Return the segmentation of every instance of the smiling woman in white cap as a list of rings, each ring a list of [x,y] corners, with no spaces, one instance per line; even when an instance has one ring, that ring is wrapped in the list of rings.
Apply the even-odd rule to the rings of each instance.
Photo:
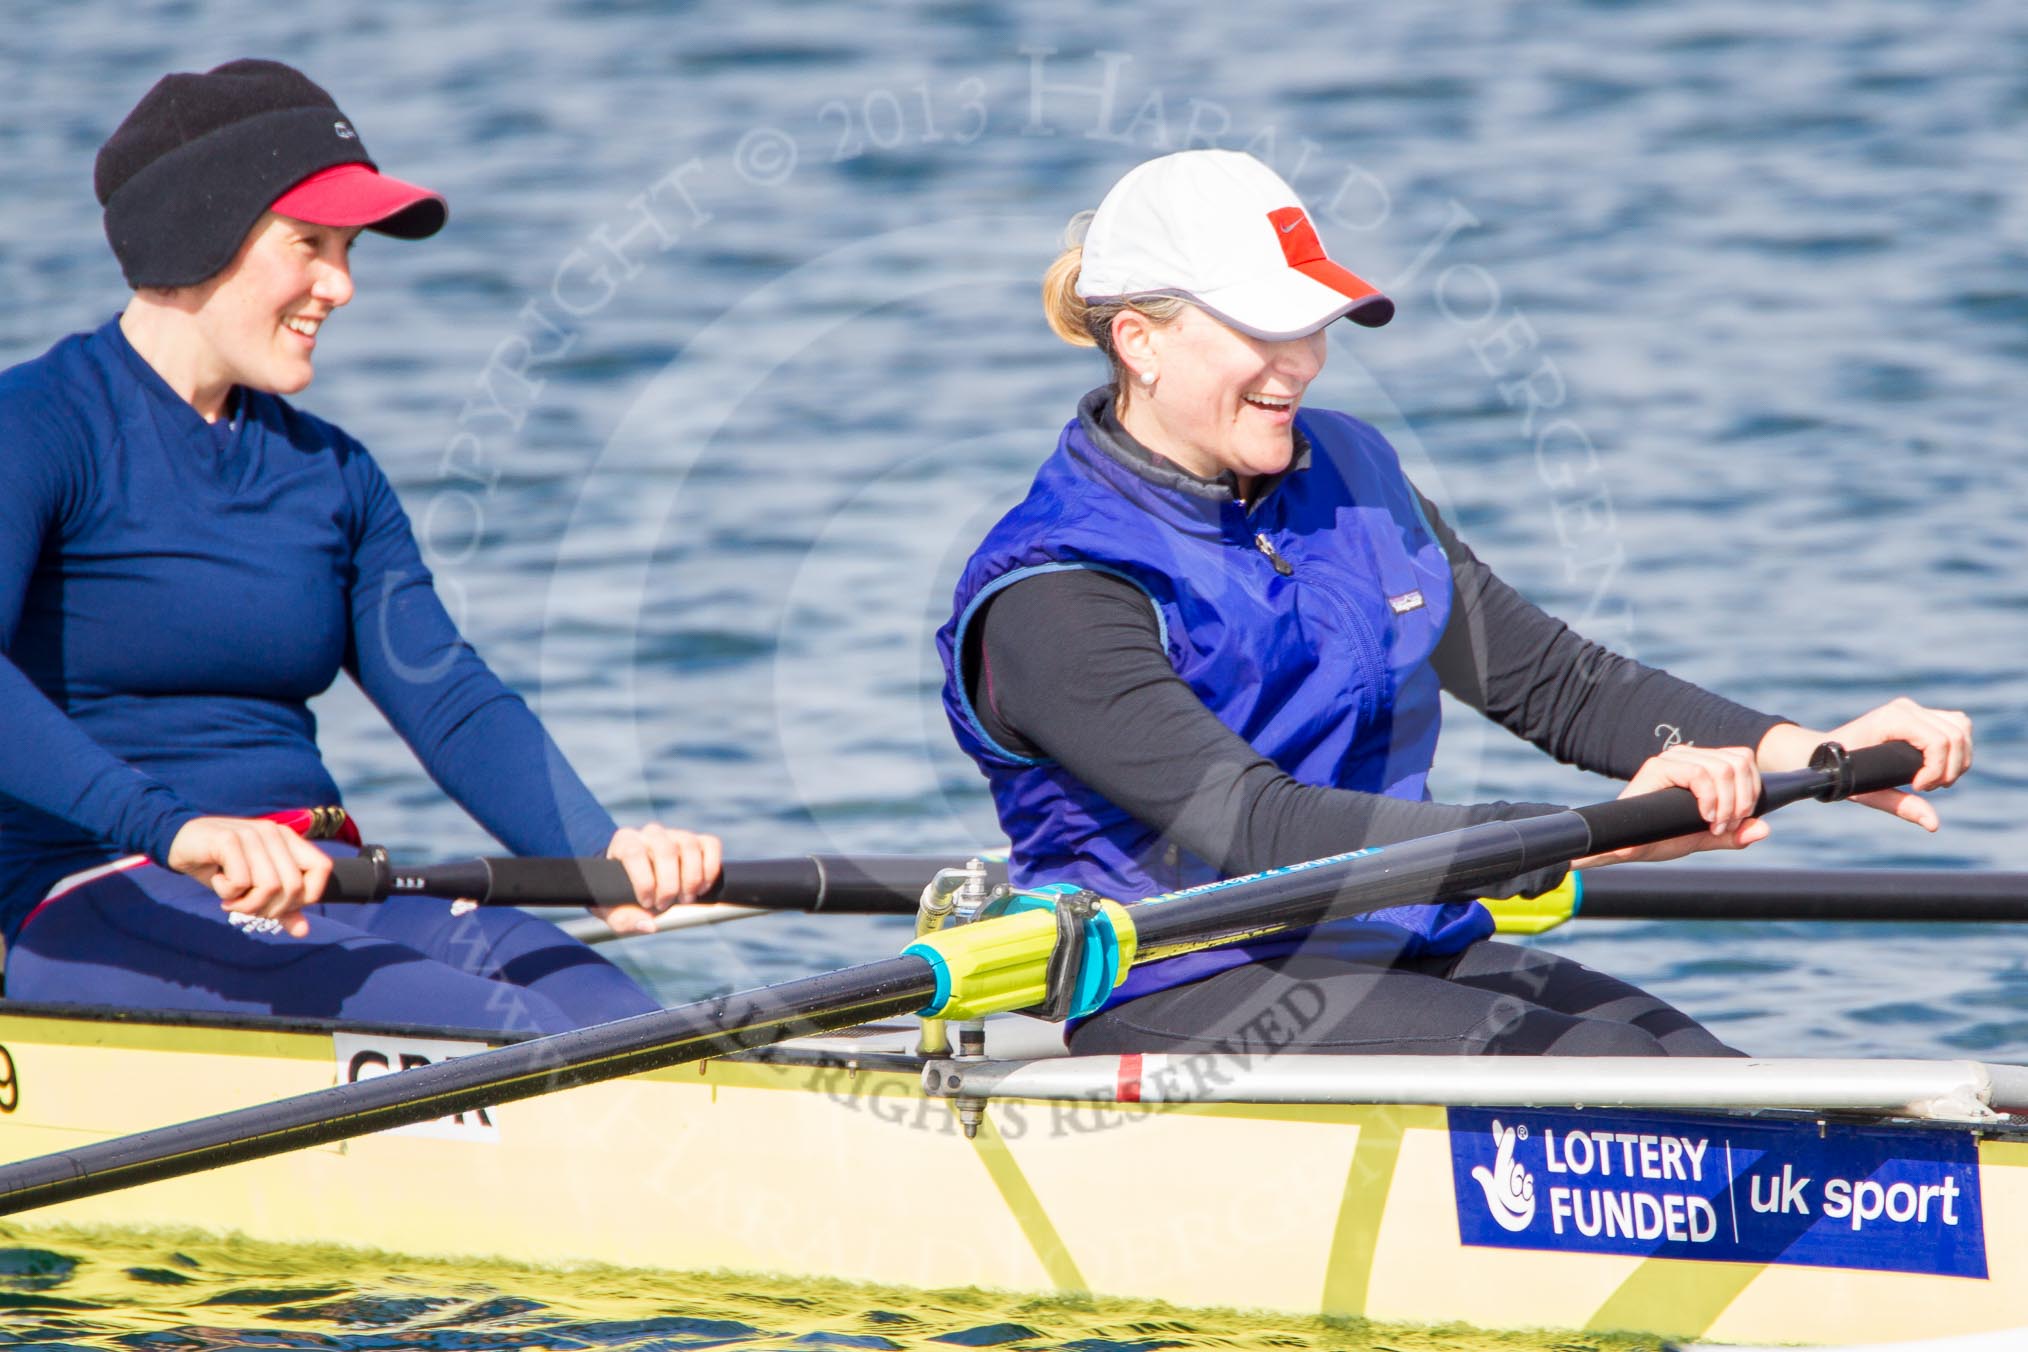
[[[360,843],[316,748],[309,701],[345,670],[386,715],[437,782],[520,854],[608,853],[626,863],[641,904],[608,914],[617,929],[652,928],[648,912],[699,895],[718,874],[718,841],[658,826],[618,830],[523,704],[466,645],[439,601],[392,488],[359,442],[283,400],[309,385],[321,329],[354,294],[349,252],[361,230],[422,239],[446,222],[441,196],[379,173],[354,126],[321,87],[277,61],[244,60],[159,81],[101,148],[95,178],[109,240],[133,293],[120,316],[0,375],[0,727],[0,929],[8,943],[7,994],[16,999],[262,1013],[547,1032],[646,1011],[657,1005],[616,967],[548,924],[505,910],[456,915],[446,900],[406,899],[379,907],[315,905],[336,853]]]
[[[1025,500],[995,526],[968,563],[939,643],[946,665],[945,705],[957,737],[988,778],[1020,883],[1069,882],[1124,900],[1482,821],[1555,810],[1539,803],[1434,804],[1426,792],[1444,690],[1561,760],[1629,780],[1629,794],[1677,784],[1694,791],[1711,831],[1580,864],[1588,866],[1750,845],[1768,832],[1751,814],[1762,770],[1797,767],[1826,738],[1856,746],[1906,739],[1926,753],[1918,790],[1952,784],[1971,762],[1971,727],[1965,716],[1896,700],[1826,734],[1745,708],[1586,642],[1518,596],[1479,561],[1405,477],[1390,445],[1367,423],[1302,403],[1326,359],[1326,329],[1340,317],[1374,328],[1393,318],[1393,301],[1328,257],[1296,194],[1267,167],[1243,153],[1199,149],[1149,161],[1125,175],[1047,274],[1044,311],[1058,336],[1106,355],[1112,380],[1086,395]],[[1356,1052],[1722,1055],[1729,1050],[1687,1016],[1627,984],[1546,952],[1496,943],[1482,905],[1435,898],[1262,943],[1237,945],[1138,967],[1104,1009],[1072,1030],[1073,1051],[1273,1050],[1250,1044],[1273,1008],[1314,1010],[1299,1038],[1310,1049]],[[1934,808],[1909,793],[1864,800],[1934,831]],[[1518,878],[1517,891],[1540,891],[1559,877]]]

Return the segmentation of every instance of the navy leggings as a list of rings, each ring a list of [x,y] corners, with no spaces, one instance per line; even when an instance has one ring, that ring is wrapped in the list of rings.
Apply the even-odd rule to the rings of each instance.
[[[1546,951],[1483,940],[1454,955],[1403,960],[1392,964],[1361,963],[1305,954],[1234,968],[1190,984],[1158,991],[1100,1012],[1079,1026],[1069,1041],[1073,1053],[1206,1052],[1252,1055],[1292,1052],[1421,1055],[1740,1056],[1685,1014],[1625,982]]]
[[[5,992],[12,999],[161,1010],[234,1012],[426,1025],[509,1033],[553,1033],[661,1008],[627,974],[553,925],[509,908],[482,908],[454,917],[448,900],[408,896],[376,905],[333,904],[307,907],[311,933],[303,940],[235,925],[208,888],[166,869],[147,864],[84,884],[41,907],[6,951]]]

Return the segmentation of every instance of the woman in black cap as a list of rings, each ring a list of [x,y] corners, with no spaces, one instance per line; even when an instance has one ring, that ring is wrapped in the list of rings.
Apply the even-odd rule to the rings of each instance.
[[[317,905],[334,854],[359,843],[316,748],[309,701],[345,670],[376,704],[442,787],[517,854],[607,854],[626,863],[640,903],[607,914],[616,930],[653,929],[652,912],[695,898],[717,879],[719,842],[657,825],[619,831],[524,705],[463,641],[437,597],[392,488],[360,443],[283,400],[310,384],[319,329],[353,294],[347,255],[360,230],[423,239],[447,219],[439,195],[378,173],[355,128],[322,88],[280,62],[244,60],[159,81],[100,150],[95,179],[108,237],[134,294],[121,316],[0,375],[0,444],[6,447],[0,509],[0,791],[0,927],[8,946],[7,994],[14,999],[259,1012],[547,1032],[646,1011],[656,1004],[618,969],[551,926],[513,912],[458,912],[445,900],[409,899],[378,907]]]

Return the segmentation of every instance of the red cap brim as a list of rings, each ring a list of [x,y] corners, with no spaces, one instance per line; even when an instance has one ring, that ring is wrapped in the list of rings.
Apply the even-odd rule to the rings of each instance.
[[[1394,305],[1379,289],[1328,257],[1312,224],[1301,207],[1292,205],[1269,212],[1267,218],[1276,228],[1278,241],[1289,267],[1357,303],[1344,313],[1355,322],[1372,328],[1384,325],[1393,317]]]
[[[439,193],[381,174],[368,164],[354,163],[329,167],[300,182],[276,199],[270,208],[276,213],[313,224],[335,227],[366,227],[398,238],[421,239],[439,231],[447,219],[447,205]]]

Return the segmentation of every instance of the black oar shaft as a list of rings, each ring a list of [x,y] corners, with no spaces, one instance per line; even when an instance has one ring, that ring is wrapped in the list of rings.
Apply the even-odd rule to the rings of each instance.
[[[1669,789],[1536,817],[1494,822],[1387,847],[1339,861],[1219,884],[1133,910],[1141,960],[1204,948],[1209,940],[1225,942],[1350,916],[1381,907],[1466,895],[1519,874],[1590,855],[1654,843],[1707,828],[1691,791]],[[1895,743],[1851,753],[1848,763],[1838,770],[1804,770],[1763,775],[1757,814],[1830,792],[1861,793],[1906,783],[1921,769],[1921,754],[1905,744]],[[1232,893],[1244,887],[1245,906],[1234,907]]]
[[[1580,919],[1914,922],[2003,922],[2028,920],[2028,873],[1895,869],[1839,870],[1794,870],[1641,866],[1585,873]]]
[[[936,984],[928,964],[916,957],[898,957],[840,972],[816,976],[508,1046],[0,1167],[0,1215],[518,1100],[573,1086],[714,1056],[912,1011],[930,999]]]
[[[395,865],[383,858],[367,854],[334,861],[333,879],[323,899],[336,902],[378,902],[391,896],[412,895],[465,898],[487,905],[566,906],[618,905],[635,900],[625,870],[616,860],[596,858],[487,858],[417,866]],[[720,883],[706,899],[751,907],[843,914],[914,914],[921,891],[938,869],[956,861],[885,855],[807,855],[772,859],[725,861]],[[1004,866],[998,866],[994,881],[1005,881]]]
[[[940,869],[961,864],[962,857],[954,854],[940,859],[903,855],[810,855],[776,859],[726,861],[720,885],[709,899],[732,904],[818,913],[861,914],[915,914],[923,889]],[[987,862],[988,883],[1007,882],[1005,863]]]
[[[1138,960],[1148,960],[1344,918],[1386,906],[1425,903],[1444,897],[1468,896],[1484,885],[1591,852],[1589,831],[1575,813],[1565,812],[1518,822],[1492,822],[1435,837],[1392,845],[1339,862],[1244,879],[1248,904],[1237,909],[1218,883],[1201,892],[1134,907]],[[1546,848],[1559,841],[1565,852],[1552,856]]]
[[[1458,894],[1582,855],[1644,844],[1703,829],[1693,795],[1686,790],[1666,790],[1514,822],[1495,823],[1388,850],[1384,868],[1359,868],[1359,910]],[[462,897],[490,905],[617,905],[633,900],[631,885],[617,861],[593,858],[491,858],[416,867],[391,865],[384,857],[363,857],[336,861],[328,901],[375,901],[402,894]],[[709,899],[753,907],[844,914],[914,914],[920,891],[939,865],[916,856],[806,856],[725,862],[721,882]],[[1760,812],[1821,794],[1832,784],[1845,793],[1904,784],[1921,766],[1915,749],[1895,744],[1854,752],[1845,771],[1804,770],[1764,776]],[[1283,883],[1249,882],[1265,897],[1285,885],[1306,898],[1269,921],[1278,924],[1316,923],[1334,912],[1314,912],[1317,878],[1292,876]],[[1004,881],[1004,866],[996,866],[995,881]],[[1166,923],[1184,924],[1173,911]]]

